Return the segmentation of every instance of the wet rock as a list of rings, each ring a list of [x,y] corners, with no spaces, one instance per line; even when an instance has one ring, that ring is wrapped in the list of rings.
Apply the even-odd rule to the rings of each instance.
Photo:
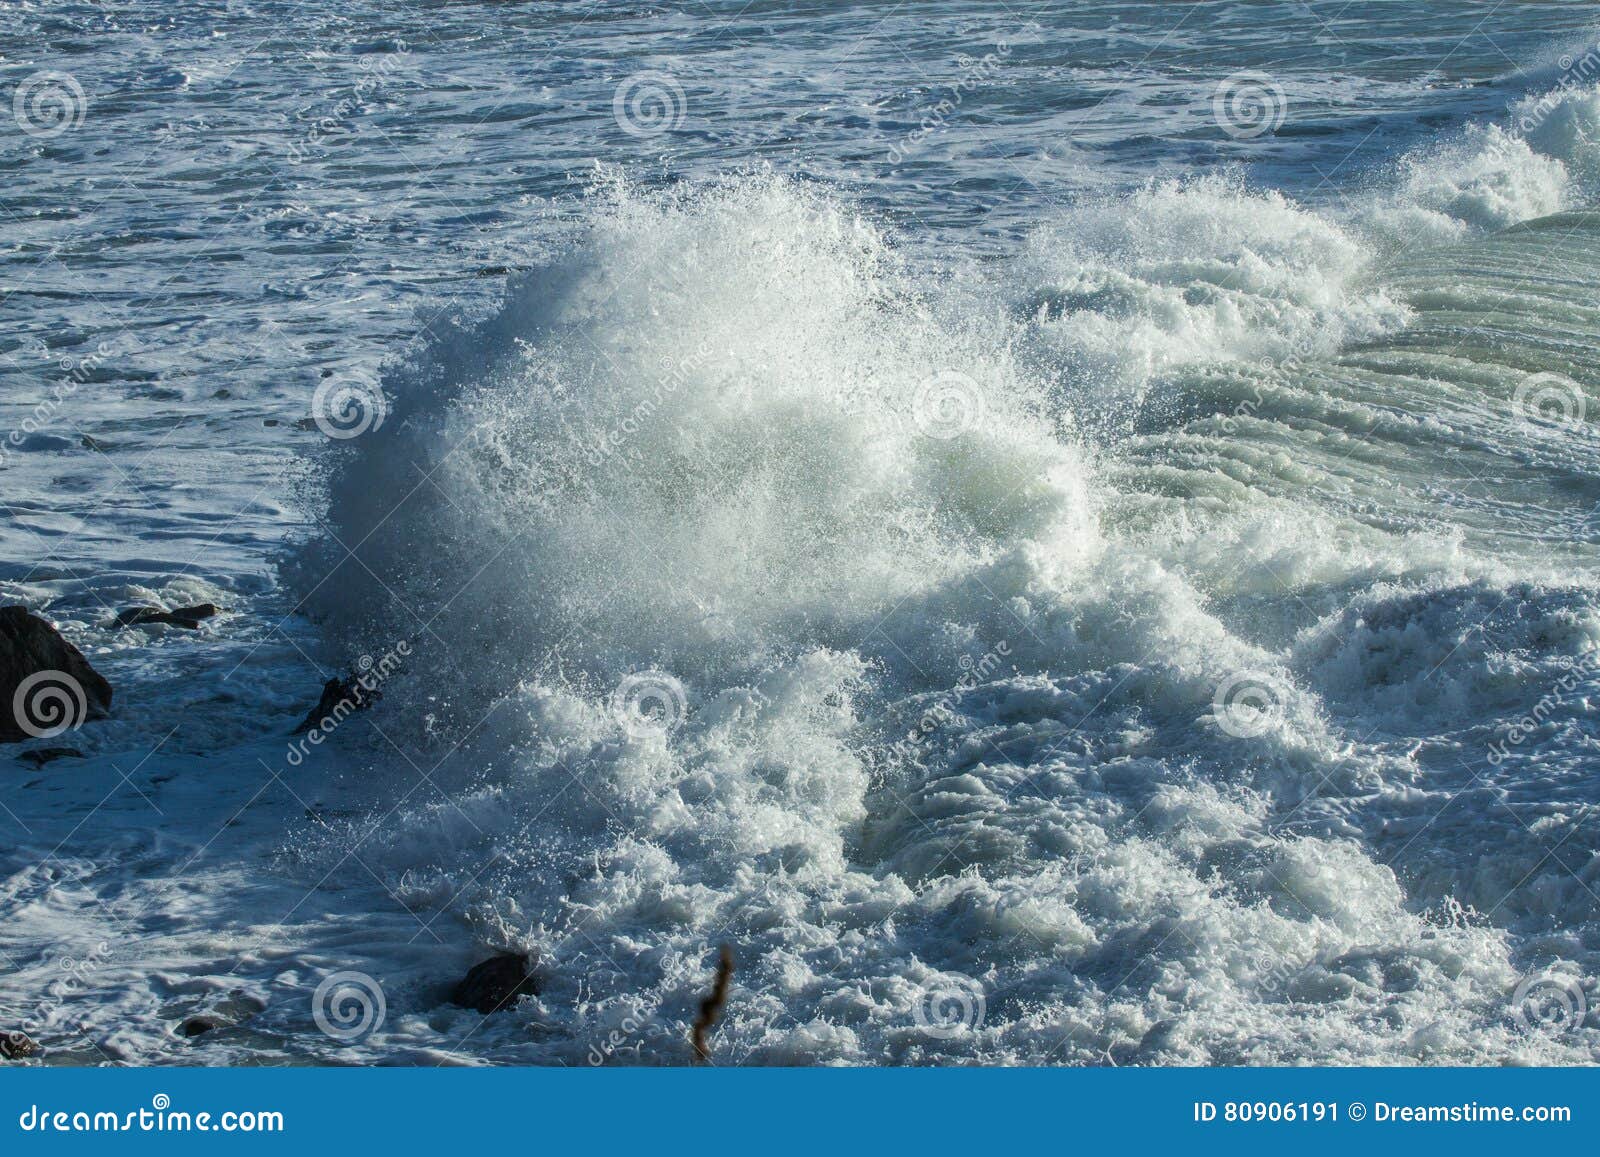
[[[25,751],[18,754],[17,759],[21,762],[29,764],[37,769],[60,758],[83,758],[83,753],[77,749],[68,747],[48,747]]]
[[[197,1015],[186,1018],[180,1026],[180,1031],[184,1037],[191,1038],[196,1037],[217,1028],[223,1027],[225,1022],[215,1016]]]
[[[380,692],[363,687],[356,675],[331,678],[324,684],[319,702],[295,728],[293,734],[303,734],[315,728],[326,731],[352,713],[368,708],[382,697]]]
[[[38,1051],[38,1045],[23,1033],[18,1031],[0,1033],[0,1057],[9,1060],[20,1059],[35,1055]]]
[[[473,967],[454,988],[449,1003],[487,1015],[508,1007],[523,995],[537,994],[537,983],[532,973],[529,955],[505,954],[488,959]]]
[[[199,623],[219,613],[219,608],[209,602],[193,606],[173,609],[169,611],[153,607],[137,607],[127,608],[118,613],[112,625],[121,628],[137,625],[160,624],[172,625],[191,630],[198,629]]]
[[[36,431],[11,439],[13,447],[24,452],[64,452],[77,448],[80,444],[68,436],[40,431]]]
[[[111,684],[93,669],[84,656],[49,623],[19,606],[0,607],[0,742],[18,742],[31,738],[44,738],[77,727],[87,721],[108,716],[113,694]]]

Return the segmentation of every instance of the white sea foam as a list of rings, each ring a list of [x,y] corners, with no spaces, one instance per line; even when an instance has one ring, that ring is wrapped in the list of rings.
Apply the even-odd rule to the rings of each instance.
[[[1600,88],[1577,85],[1528,96],[1514,103],[1504,123],[1471,123],[1452,139],[1415,149],[1399,161],[1397,181],[1372,196],[1356,217],[1388,243],[1410,247],[1422,243],[1445,243],[1476,231],[1499,229],[1590,202],[1600,175],[1600,146],[1595,133],[1600,124]]]
[[[1178,29],[1179,71],[1131,24],[1117,32],[1149,65],[1106,68],[1104,29],[1059,5],[1051,27],[897,163],[872,162],[916,122],[945,48],[861,53],[799,75],[787,37],[742,36],[752,68],[686,71],[678,129],[645,138],[616,129],[612,69],[577,70],[498,110],[505,65],[469,15],[435,46],[466,87],[393,92],[299,164],[291,203],[257,143],[198,129],[237,63],[203,44],[187,114],[162,95],[17,157],[18,195],[52,206],[68,170],[108,192],[92,216],[108,244],[66,245],[77,219],[30,217],[14,257],[50,250],[8,356],[28,365],[11,421],[38,434],[6,459],[6,595],[45,609],[118,685],[117,716],[71,737],[86,755],[16,772],[3,802],[29,829],[4,851],[1,1005],[26,1012],[50,1059],[83,1062],[679,1063],[720,942],[736,951],[734,993],[713,1040],[719,1062],[1498,1063],[1593,1061],[1595,1025],[1537,1032],[1517,1019],[1518,990],[1547,971],[1595,991],[1600,839],[1593,835],[1597,614],[1594,317],[1600,235],[1577,209],[1593,202],[1595,97],[1572,86],[1433,139],[1459,108],[1484,109],[1502,88],[1283,68],[1284,132],[1239,142],[1210,120],[1212,24]],[[330,673],[408,647],[380,702],[316,744],[288,736]],[[447,1003],[461,971],[497,949],[539,952],[541,995],[487,1019]],[[310,400],[389,354],[385,419],[347,439],[296,426]],[[384,1023],[350,1042],[320,1032],[312,999],[327,976],[357,971],[384,994]],[[41,423],[36,402],[83,368],[74,341],[134,321],[143,340]],[[305,123],[303,76],[260,59],[258,125]],[[201,631],[111,629],[122,604],[226,605]],[[171,195],[154,207],[126,177],[125,134],[143,114]],[[181,268],[196,292],[108,323],[99,303]],[[226,262],[204,220],[254,176],[265,191]],[[301,527],[278,473],[310,444],[327,486]],[[127,47],[110,33],[73,63],[91,92],[119,91]],[[655,34],[573,19],[574,44],[618,60]],[[628,157],[643,185],[608,177],[568,204],[569,177],[597,154]],[[34,1008],[63,968],[55,945],[94,969],[87,988]],[[759,155],[848,193],[768,174],[692,179]],[[1352,194],[1350,165],[1397,135],[1406,151]],[[1400,6],[1354,6],[1339,35],[1406,24]],[[808,17],[819,43],[861,43],[844,9]],[[1519,413],[1533,372],[1570,415]],[[304,530],[286,585],[276,590],[267,552]],[[1276,43],[1262,6],[1227,57]],[[193,1012],[230,1022],[191,1041],[169,1031]],[[1250,168],[1183,176],[1191,164],[1250,159]],[[492,313],[453,325],[442,308]]]
[[[1084,213],[1070,242],[1038,243],[1057,264],[1039,310],[1014,308],[1014,285],[960,307],[898,262],[882,233],[816,192],[763,176],[647,195],[615,182],[598,194],[588,229],[564,258],[515,285],[492,324],[442,343],[394,382],[396,417],[346,455],[332,480],[332,525],[363,563],[321,584],[311,600],[331,633],[350,640],[405,634],[417,640],[422,677],[400,675],[384,705],[385,726],[438,750],[447,800],[404,809],[367,847],[370,862],[409,904],[454,915],[496,942],[541,951],[550,982],[536,1014],[551,1033],[541,1055],[575,1060],[641,1003],[672,1023],[682,1018],[716,941],[735,941],[740,956],[740,1000],[719,1036],[728,1055],[748,1062],[918,1061],[961,1055],[984,1059],[1195,1062],[1572,1058],[1585,1039],[1520,1036],[1504,1014],[1518,976],[1506,932],[1473,918],[1456,919],[1447,888],[1487,895],[1494,882],[1453,877],[1438,892],[1411,895],[1371,845],[1382,816],[1406,811],[1428,772],[1402,748],[1361,741],[1394,701],[1378,687],[1409,679],[1400,718],[1462,720],[1494,689],[1464,669],[1435,694],[1429,667],[1476,669],[1487,658],[1447,640],[1468,637],[1471,600],[1420,627],[1394,610],[1326,620],[1288,650],[1250,619],[1250,590],[1482,570],[1458,550],[1340,525],[1363,552],[1331,550],[1309,507],[1290,507],[1276,535],[1235,532],[1223,559],[1136,513],[1131,495],[1099,479],[1063,400],[1062,364],[1099,369],[1113,361],[1115,333],[1135,352],[1116,372],[1136,376],[1209,361],[1331,351],[1341,339],[1399,325],[1405,310],[1380,288],[1368,287],[1360,246],[1335,225],[1281,199],[1226,184],[1157,187]],[[617,710],[614,690],[626,677],[658,681],[671,711],[660,728]],[[1571,656],[1589,645],[1588,611],[1519,645]],[[918,1008],[934,998],[972,1010],[976,1020],[953,1034],[919,1026]],[[677,1061],[683,1045],[673,1033],[637,1042],[642,1059]],[[926,390],[949,387],[950,408],[929,410]],[[1071,348],[1076,359],[1044,360],[1040,345]]]
[[[1328,218],[1297,205],[1277,192],[1248,190],[1238,179],[1215,177],[1159,182],[1120,197],[1095,199],[1067,211],[1032,238],[1030,257],[1019,277],[1040,288],[1028,304],[1035,310],[1040,347],[1084,393],[1100,389],[1132,405],[1151,378],[1183,366],[1228,360],[1327,356],[1346,342],[1368,338],[1404,323],[1406,307],[1366,279],[1368,256],[1359,239]]]

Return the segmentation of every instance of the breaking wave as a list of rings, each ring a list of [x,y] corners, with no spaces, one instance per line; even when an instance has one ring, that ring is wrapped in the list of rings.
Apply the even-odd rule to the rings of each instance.
[[[1496,495],[1451,488],[1439,465],[1531,437],[1504,407],[1523,368],[1455,342],[1460,319],[1384,273],[1396,237],[1419,227],[1451,250],[1456,285],[1489,291],[1488,231],[1570,208],[1591,179],[1594,94],[1565,94],[1530,127],[1488,127],[1401,162],[1398,180],[1347,215],[1318,211],[1225,177],[1165,183],[1066,210],[1013,261],[982,270],[930,271],[900,258],[892,236],[828,194],[762,173],[653,192],[607,177],[590,197],[584,230],[556,260],[513,281],[497,317],[452,331],[387,380],[388,420],[335,452],[328,479],[330,535],[301,558],[306,605],[335,642],[369,654],[402,637],[418,650],[379,708],[385,727],[436,753],[443,800],[412,807],[372,860],[409,904],[456,913],[488,938],[541,953],[549,979],[535,1015],[548,1057],[576,1061],[615,1023],[687,1019],[717,943],[731,941],[741,964],[722,1047],[744,1062],[1012,1061],[1185,1063],[1559,1061],[1593,1057],[1595,1030],[1529,1034],[1512,1015],[1511,994],[1553,945],[1527,936],[1522,919],[1592,927],[1592,906],[1553,876],[1539,907],[1500,907],[1507,872],[1541,871],[1537,838],[1484,805],[1435,823],[1495,741],[1492,713],[1516,714],[1600,643],[1600,604],[1584,566],[1484,549]],[[1503,757],[1485,791],[1566,801],[1540,822],[1564,832],[1600,795],[1567,763],[1542,788]],[[629,1059],[686,1061],[681,1034],[642,1035]],[[927,1008],[955,1002],[961,1023],[928,1031]],[[1588,933],[1574,933],[1559,955],[1591,968]],[[1459,854],[1493,845],[1503,863],[1477,872]],[[1583,732],[1583,719],[1552,709],[1538,723]]]

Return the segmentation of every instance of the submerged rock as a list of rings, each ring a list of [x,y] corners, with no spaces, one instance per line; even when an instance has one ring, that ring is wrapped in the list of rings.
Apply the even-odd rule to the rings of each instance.
[[[450,1002],[460,1007],[473,1009],[485,1015],[493,1013],[511,1005],[522,995],[537,994],[537,983],[532,973],[529,955],[505,954],[488,959],[473,967],[455,987],[450,995]]]
[[[117,614],[113,625],[122,628],[136,625],[165,624],[192,630],[197,629],[201,621],[213,617],[219,612],[219,608],[209,602],[189,607],[177,608],[169,611],[153,607],[128,607]]]
[[[83,753],[75,748],[63,747],[48,747],[25,751],[18,754],[17,759],[21,762],[27,763],[36,768],[41,768],[46,764],[62,758],[83,758]]]
[[[293,734],[302,734],[313,729],[329,730],[348,715],[367,708],[382,697],[378,690],[365,688],[356,675],[343,678],[331,678],[324,684],[319,702],[295,728]]]
[[[93,669],[84,656],[49,623],[21,606],[0,607],[0,742],[18,742],[31,738],[47,738],[76,728],[86,721],[108,716],[113,694],[111,684]]]
[[[204,1015],[196,1015],[188,1018],[181,1023],[180,1030],[185,1037],[192,1038],[224,1026],[225,1022],[216,1017]]]
[[[19,1059],[35,1055],[38,1051],[38,1045],[25,1034],[19,1031],[0,1032],[0,1057],[9,1060]]]

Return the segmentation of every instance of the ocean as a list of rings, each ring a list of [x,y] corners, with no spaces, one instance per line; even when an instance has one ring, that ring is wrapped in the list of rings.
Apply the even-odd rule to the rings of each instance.
[[[708,1050],[717,1065],[1566,1065],[1600,1060],[1600,713],[1600,16],[1575,3],[696,3],[229,3],[0,2],[0,598],[52,620],[116,687],[113,714],[0,754],[0,1029],[27,1032],[50,1064],[683,1065],[724,944],[735,968]],[[538,992],[488,1016],[449,1001],[466,968],[497,953],[529,954]],[[294,733],[328,680],[355,672],[379,698]],[[223,608],[197,628],[114,625],[126,606]],[[14,755],[51,746],[78,752],[34,768]]]

